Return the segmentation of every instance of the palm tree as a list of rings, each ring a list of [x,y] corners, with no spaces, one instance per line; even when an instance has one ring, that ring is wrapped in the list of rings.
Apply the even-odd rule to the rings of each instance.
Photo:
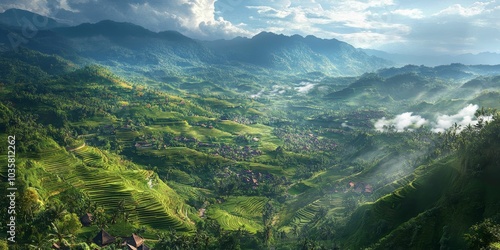
[[[60,246],[65,245],[67,245],[68,241],[66,240],[69,239],[73,240],[75,236],[72,234],[64,234],[62,231],[56,224],[52,223],[51,224],[51,228],[52,232],[48,235],[52,238],[48,241],[55,242]]]
[[[30,239],[32,243],[28,245],[29,249],[40,250],[46,249],[51,246],[49,246],[47,241],[43,235],[37,232],[33,232],[33,233],[30,238]]]

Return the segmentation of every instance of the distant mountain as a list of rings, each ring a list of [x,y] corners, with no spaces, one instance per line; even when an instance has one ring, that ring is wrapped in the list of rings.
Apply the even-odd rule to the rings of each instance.
[[[286,74],[294,74],[318,72],[331,76],[355,76],[393,65],[389,61],[369,55],[344,42],[333,39],[322,39],[312,36],[303,37],[298,35],[286,36],[267,32],[263,32],[251,38],[237,38],[230,40],[204,41],[194,40],[175,31],[154,32],[134,24],[107,20],[96,23],[86,23],[71,27],[65,27],[54,20],[27,11],[17,10],[9,10],[2,14],[3,22],[0,26],[0,33],[7,35],[12,32],[22,34],[22,20],[33,18],[37,20],[48,20],[45,26],[38,31],[34,37],[25,40],[19,45],[48,54],[56,54],[77,63],[95,62],[106,65],[125,73],[142,72],[159,79],[167,78],[172,75],[181,75],[211,74],[218,75],[217,71],[239,71],[243,73],[269,72],[269,70]],[[9,44],[9,40],[2,39],[0,43]],[[145,73],[145,66],[149,69]]]
[[[60,27],[65,27],[66,25],[58,22],[54,19],[44,16],[28,11],[20,9],[7,9],[4,13],[0,13],[0,24],[4,24],[4,25],[18,28],[27,27],[31,30],[34,27],[39,30],[43,30],[55,28]]]
[[[142,67],[147,66],[153,69],[161,69],[166,71],[170,74],[183,71],[193,67],[202,67],[208,63],[216,62],[217,58],[206,48],[198,42],[175,31],[153,32],[135,24],[106,20],[94,24],[86,23],[72,27],[56,28],[39,34],[36,39],[42,51],[56,51],[61,48],[72,51],[80,57],[124,70],[142,71]],[[52,46],[55,42],[60,45]]]
[[[475,54],[447,55],[408,55],[402,54],[388,53],[383,51],[370,49],[363,49],[361,50],[369,55],[378,57],[394,62],[396,65],[401,66],[409,64],[423,65],[430,66],[444,65],[448,64],[459,63],[469,65],[489,65],[500,64],[500,54],[496,53],[486,52]]]
[[[268,32],[262,32],[251,38],[237,38],[230,40],[221,40],[204,42],[208,47],[212,49],[218,54],[223,55],[230,61],[239,61],[273,69],[303,73],[316,71],[325,72],[335,75],[357,75],[392,65],[389,61],[369,55],[344,42],[339,41],[335,39],[322,39],[312,36],[303,37],[298,35],[288,36],[275,34]]]
[[[457,106],[466,105],[467,98],[472,99],[483,91],[488,90],[493,90],[499,86],[500,76],[500,65],[474,65],[452,64],[432,67],[409,65],[399,68],[388,68],[379,70],[375,73],[364,74],[356,80],[344,88],[335,91],[325,95],[326,100],[349,101],[356,103],[383,102],[389,104],[395,102],[408,101],[412,101],[416,103],[427,102],[432,103],[442,100],[453,100]],[[427,109],[420,107],[416,109],[422,112]]]
[[[448,65],[442,65],[434,67],[421,66],[411,65],[407,65],[403,67],[399,68],[388,68],[379,70],[378,72],[381,76],[386,77],[391,77],[396,75],[410,73],[414,73],[422,76],[429,77],[444,79],[464,80],[468,80],[481,75],[496,75],[500,74],[500,65],[467,65],[456,63]]]

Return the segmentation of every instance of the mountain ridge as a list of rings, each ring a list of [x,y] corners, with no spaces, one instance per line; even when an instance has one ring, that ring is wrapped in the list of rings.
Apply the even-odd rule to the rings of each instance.
[[[25,45],[34,49],[39,49],[38,45],[46,48],[46,52],[59,50],[52,44],[57,44],[69,51],[73,50],[73,54],[77,54],[81,57],[102,62],[104,53],[114,60],[118,60],[123,64],[122,68],[127,67],[136,67],[142,64],[149,65],[161,65],[161,68],[170,68],[179,73],[185,73],[193,67],[197,68],[215,65],[234,67],[234,65],[244,65],[248,68],[257,67],[267,70],[273,70],[284,73],[292,72],[301,73],[320,71],[333,76],[351,76],[393,65],[389,61],[368,55],[348,44],[335,39],[321,39],[310,35],[305,37],[297,35],[290,36],[280,35],[269,32],[262,32],[251,38],[236,38],[229,40],[203,41],[192,39],[176,31],[154,32],[138,25],[126,22],[118,22],[110,20],[105,20],[95,23],[84,23],[76,26],[64,27],[53,27],[44,32],[40,32],[29,40],[35,42]],[[128,55],[137,52],[141,52],[141,59],[133,59]],[[109,51],[102,51],[109,47],[114,47]],[[116,62],[107,62],[109,66]],[[31,12],[22,12],[26,15]]]
[[[0,23],[10,26],[15,27],[26,27],[32,30],[33,28],[40,29],[50,29],[60,27],[64,27],[68,25],[63,24],[52,18],[45,16],[32,12],[25,10],[12,8],[6,10],[2,13],[0,13]]]

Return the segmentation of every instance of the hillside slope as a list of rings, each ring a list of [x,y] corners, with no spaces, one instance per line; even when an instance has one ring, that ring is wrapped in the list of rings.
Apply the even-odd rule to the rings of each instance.
[[[350,249],[359,249],[370,246],[374,249],[464,249],[467,245],[464,236],[472,225],[489,218],[495,218],[500,210],[500,158],[497,153],[500,148],[500,121],[497,113],[495,121],[489,124],[481,131],[466,131],[456,137],[461,149],[452,155],[428,165],[417,168],[412,176],[409,184],[378,200],[373,203],[362,206],[352,216],[343,233],[343,244]],[[485,242],[489,244],[495,242]]]

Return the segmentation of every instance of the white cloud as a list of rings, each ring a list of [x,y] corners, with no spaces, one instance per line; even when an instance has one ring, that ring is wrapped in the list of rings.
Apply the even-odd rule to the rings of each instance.
[[[494,1],[490,2],[476,2],[472,4],[472,5],[468,7],[464,7],[460,4],[454,4],[442,10],[435,14],[436,15],[458,15],[466,17],[476,16],[481,14],[485,11],[487,6],[492,3],[494,3],[497,1]]]
[[[307,35],[313,34],[313,35],[325,38],[336,38],[347,42],[357,47],[367,47],[385,44],[388,42],[403,42],[402,37],[410,31],[410,27],[403,24],[388,22],[391,11],[395,6],[394,0],[362,1],[355,0],[339,1],[334,2],[322,0],[308,1],[296,1],[294,5],[287,2],[277,3],[273,1],[266,2],[253,0],[251,3],[259,3],[259,5],[247,5],[246,8],[254,11],[252,20],[256,20],[260,19],[265,20],[266,24],[265,30],[290,35],[296,34]]]
[[[407,112],[396,116],[394,119],[387,120],[385,117],[375,122],[375,127],[377,131],[385,131],[389,127],[394,126],[397,132],[401,132],[408,128],[410,130],[415,128],[419,128],[427,123],[427,120],[417,115],[412,115],[412,112]]]
[[[439,115],[432,131],[437,133],[438,132],[443,132],[447,129],[453,126],[455,123],[462,127],[458,130],[461,131],[465,126],[469,125],[477,125],[478,121],[475,116],[475,112],[479,109],[478,105],[469,104],[468,106],[464,108],[454,115]],[[493,117],[482,117],[485,121],[489,121]]]
[[[313,89],[316,84],[315,84],[308,82],[302,82],[301,81],[300,86],[294,88],[296,91],[302,94],[306,94]]]
[[[253,34],[240,27],[235,25],[221,17],[215,19],[215,0],[194,0],[190,1],[178,0],[159,4],[152,1],[147,1],[141,4],[130,4],[133,11],[136,22],[141,25],[152,28],[157,31],[164,30],[173,28],[168,23],[173,21],[180,30],[187,35],[192,37],[204,39],[211,38],[231,38],[235,36],[247,36]]]
[[[15,8],[22,9],[34,12],[43,15],[47,15],[50,13],[50,9],[49,9],[47,0],[19,0],[15,1],[11,0],[3,0],[1,5],[0,3],[0,9],[2,12],[8,9]]]
[[[425,17],[421,9],[398,9],[391,12],[393,14],[395,14],[408,17],[414,19],[420,19]]]
[[[393,119],[388,119],[384,118],[377,120],[374,124],[375,129],[381,132],[386,131],[388,127],[394,127],[399,132],[409,129],[418,128],[426,124],[430,124],[432,132],[438,133],[443,132],[450,128],[455,124],[459,125],[459,132],[469,125],[475,125],[479,123],[474,113],[479,109],[478,105],[469,104],[469,105],[460,110],[457,114],[451,115],[438,115],[435,121],[430,122],[420,116],[411,114],[413,112],[408,112],[398,115]],[[479,117],[485,121],[492,121],[492,116],[487,117]]]

